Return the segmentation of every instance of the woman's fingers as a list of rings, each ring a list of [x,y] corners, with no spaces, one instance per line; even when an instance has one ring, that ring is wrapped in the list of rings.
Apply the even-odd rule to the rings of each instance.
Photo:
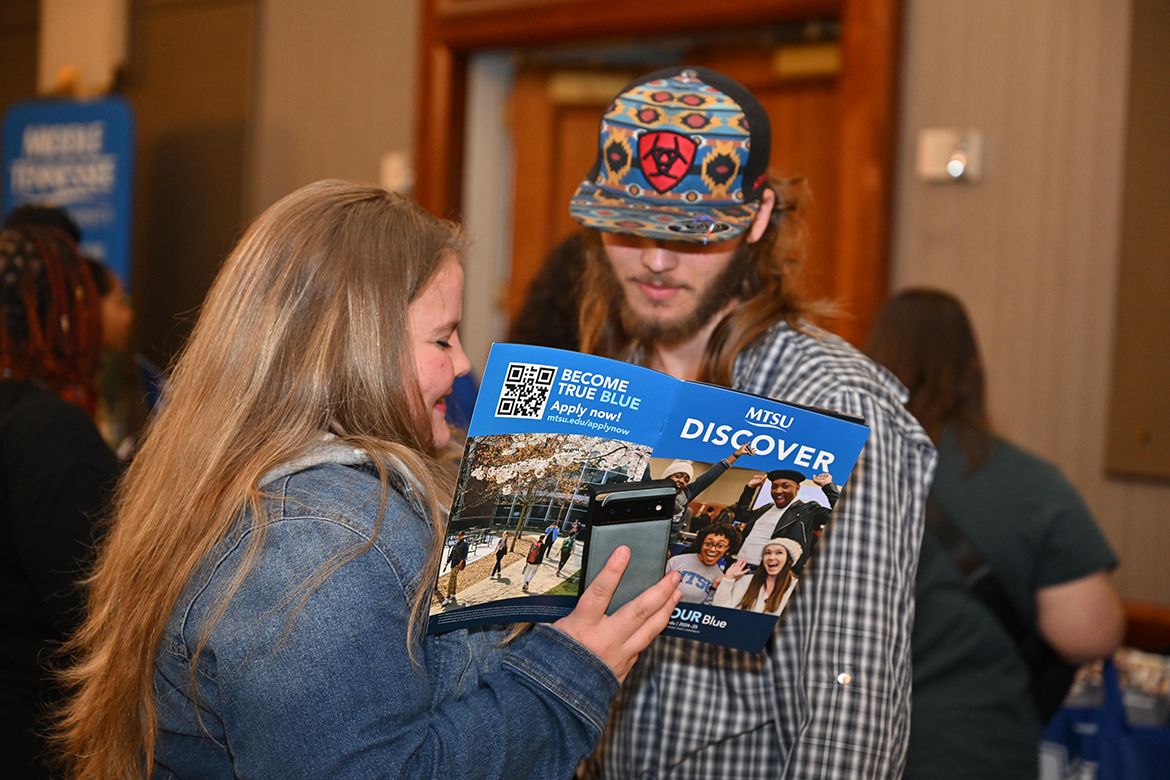
[[[624,679],[637,656],[665,627],[672,611],[681,596],[678,586],[680,575],[671,571],[657,583],[623,606],[612,616],[607,616],[605,612],[628,564],[630,553],[626,546],[617,548],[591,584],[579,598],[577,608],[553,625],[575,639],[599,657],[620,680]]]
[[[603,568],[580,596],[576,612],[580,611],[583,617],[587,616],[595,622],[603,617],[618,586],[630,559],[630,549],[622,544],[614,550]]]
[[[677,572],[669,572],[656,584],[618,610],[609,620],[618,624],[617,632],[621,633],[626,632],[629,636],[626,642],[627,648],[637,653],[644,649],[666,626],[675,607],[681,598],[682,592],[677,588],[681,577]]]

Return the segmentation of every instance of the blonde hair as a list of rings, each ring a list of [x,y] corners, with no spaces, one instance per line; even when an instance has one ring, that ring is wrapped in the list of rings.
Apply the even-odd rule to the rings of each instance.
[[[457,228],[431,216],[405,198],[374,187],[325,180],[305,187],[277,202],[256,220],[225,262],[210,291],[192,335],[175,367],[162,406],[118,491],[113,520],[88,585],[88,617],[67,649],[78,661],[63,675],[73,694],[60,714],[58,740],[69,774],[83,779],[150,775],[157,732],[152,677],[156,653],[168,619],[197,565],[247,510],[253,532],[242,568],[203,631],[196,657],[257,559],[264,540],[263,496],[258,483],[265,473],[303,453],[328,431],[368,453],[380,474],[384,507],[391,469],[404,473],[434,528],[441,522],[441,497],[449,496],[450,482],[438,460],[414,372],[406,322],[408,307],[445,262],[458,261],[462,251]],[[429,594],[422,588],[413,606],[407,644],[413,648]],[[441,553],[441,535],[437,533],[422,581],[435,580]],[[345,561],[334,561],[306,579],[311,589]]]
[[[769,186],[777,196],[769,225],[757,243],[740,245],[730,262],[739,268],[739,278],[734,293],[741,302],[716,326],[705,348],[698,380],[725,386],[733,385],[733,368],[736,357],[761,335],[782,319],[797,328],[804,317],[829,315],[833,310],[826,303],[807,300],[799,284],[806,238],[804,214],[811,200],[805,179],[771,180]],[[586,254],[579,314],[580,351],[620,359],[645,354],[652,345],[639,343],[622,325],[621,308],[624,294],[605,255],[605,249],[595,231],[590,231],[586,243]]]

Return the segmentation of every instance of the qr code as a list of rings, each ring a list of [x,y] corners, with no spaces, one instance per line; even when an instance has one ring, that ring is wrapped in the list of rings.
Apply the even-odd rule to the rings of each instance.
[[[556,372],[556,367],[537,364],[517,363],[509,363],[496,411],[496,417],[504,417],[541,419],[550,393]]]

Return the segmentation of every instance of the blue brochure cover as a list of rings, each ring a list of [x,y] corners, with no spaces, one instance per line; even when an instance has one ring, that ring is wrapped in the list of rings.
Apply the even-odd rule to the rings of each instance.
[[[664,633],[760,652],[791,599],[799,597],[801,575],[815,565],[815,548],[870,432],[863,421],[701,383],[684,382],[658,372],[619,361],[542,347],[496,344],[491,351],[472,418],[447,531],[447,547],[427,627],[432,634],[464,627],[525,621],[552,622],[572,611],[579,593],[582,555],[590,537],[586,510],[591,489],[599,485],[669,478],[676,484],[675,512],[664,568],[680,571],[684,596]]]

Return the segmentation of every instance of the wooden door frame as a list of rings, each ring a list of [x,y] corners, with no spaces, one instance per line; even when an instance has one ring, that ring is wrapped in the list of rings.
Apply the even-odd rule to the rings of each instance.
[[[887,292],[895,135],[895,115],[901,0],[718,0],[641,0],[637,3],[620,3],[609,0],[423,0],[418,107],[415,131],[416,198],[428,211],[457,219],[461,210],[464,128],[469,58],[479,50],[639,36],[656,36],[834,16],[841,21],[842,68],[839,76],[842,107],[839,147],[838,218],[839,244],[835,262],[836,288],[852,319],[841,323],[840,332],[855,342],[862,340]]]

